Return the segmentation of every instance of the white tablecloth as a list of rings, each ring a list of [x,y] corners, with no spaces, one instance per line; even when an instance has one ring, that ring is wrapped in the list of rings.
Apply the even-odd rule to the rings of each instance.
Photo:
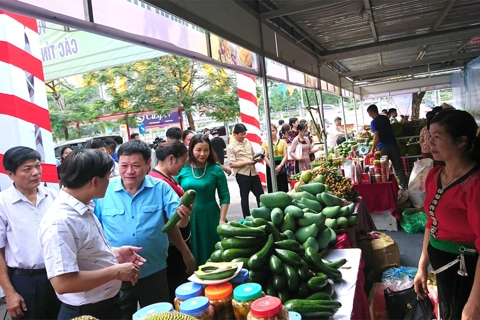
[[[335,294],[334,299],[342,303],[342,307],[337,312],[332,319],[351,319],[351,315],[353,308],[354,299],[359,268],[361,256],[361,249],[355,248],[350,249],[333,249],[326,252],[322,259],[334,261],[343,258],[347,260],[346,266],[351,268],[347,269],[341,268],[340,270],[342,274],[342,282],[334,284]]]

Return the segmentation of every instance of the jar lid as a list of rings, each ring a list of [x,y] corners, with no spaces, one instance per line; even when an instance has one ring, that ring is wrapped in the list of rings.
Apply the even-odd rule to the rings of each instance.
[[[200,297],[196,297],[186,300],[180,304],[180,312],[189,315],[196,314],[205,310],[210,306],[210,302],[208,298],[201,296]]]
[[[201,295],[203,288],[204,287],[200,284],[191,282],[187,282],[177,287],[175,291],[175,296],[179,299],[185,300],[188,299]]]
[[[244,283],[246,284],[242,284],[235,288],[234,293],[234,297],[236,300],[243,301],[254,300],[261,297],[262,293],[262,288],[260,284],[256,283]]]
[[[246,269],[241,269],[239,273],[232,279],[229,281],[233,284],[237,284],[245,282],[249,277],[249,271]]]
[[[208,285],[205,289],[205,296],[210,299],[213,300],[217,300],[225,298],[232,294],[233,288],[232,284],[229,282],[225,282],[220,284],[214,285]]]
[[[276,297],[268,296],[266,297],[260,298],[254,301],[251,305],[251,311],[253,316],[260,317],[272,317],[278,314],[282,309],[282,303],[280,299]]]
[[[302,318],[300,314],[296,312],[292,311],[289,311],[289,316],[290,320],[302,320]]]
[[[158,303],[147,306],[141,309],[134,313],[133,318],[133,320],[139,320],[144,319],[149,316],[163,312],[169,312],[173,311],[173,307],[172,304],[165,302],[160,302],[162,303]]]

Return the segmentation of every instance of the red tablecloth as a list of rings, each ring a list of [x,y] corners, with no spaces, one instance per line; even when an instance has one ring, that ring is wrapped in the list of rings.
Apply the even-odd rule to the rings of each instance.
[[[368,209],[371,213],[384,211],[389,210],[391,211],[393,216],[400,220],[401,216],[398,209],[398,204],[397,206],[399,188],[394,175],[390,175],[390,181],[386,182],[378,182],[370,184],[355,184],[354,187],[355,189],[362,197]]]

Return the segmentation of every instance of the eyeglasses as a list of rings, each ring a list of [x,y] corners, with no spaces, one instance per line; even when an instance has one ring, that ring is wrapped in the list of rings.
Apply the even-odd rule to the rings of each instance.
[[[301,144],[307,144],[307,142],[305,141],[301,141]]]

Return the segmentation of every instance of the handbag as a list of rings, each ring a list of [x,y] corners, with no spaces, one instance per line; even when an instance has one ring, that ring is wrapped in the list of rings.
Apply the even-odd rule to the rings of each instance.
[[[399,291],[392,291],[388,286],[384,291],[384,296],[386,304],[388,316],[390,320],[397,319],[405,319],[405,318],[412,308],[412,303],[417,297],[413,286],[407,289]]]
[[[407,320],[430,320],[435,318],[433,310],[434,308],[430,298],[422,299],[424,300],[421,299],[417,296],[411,303],[412,307],[409,312],[404,319]]]

